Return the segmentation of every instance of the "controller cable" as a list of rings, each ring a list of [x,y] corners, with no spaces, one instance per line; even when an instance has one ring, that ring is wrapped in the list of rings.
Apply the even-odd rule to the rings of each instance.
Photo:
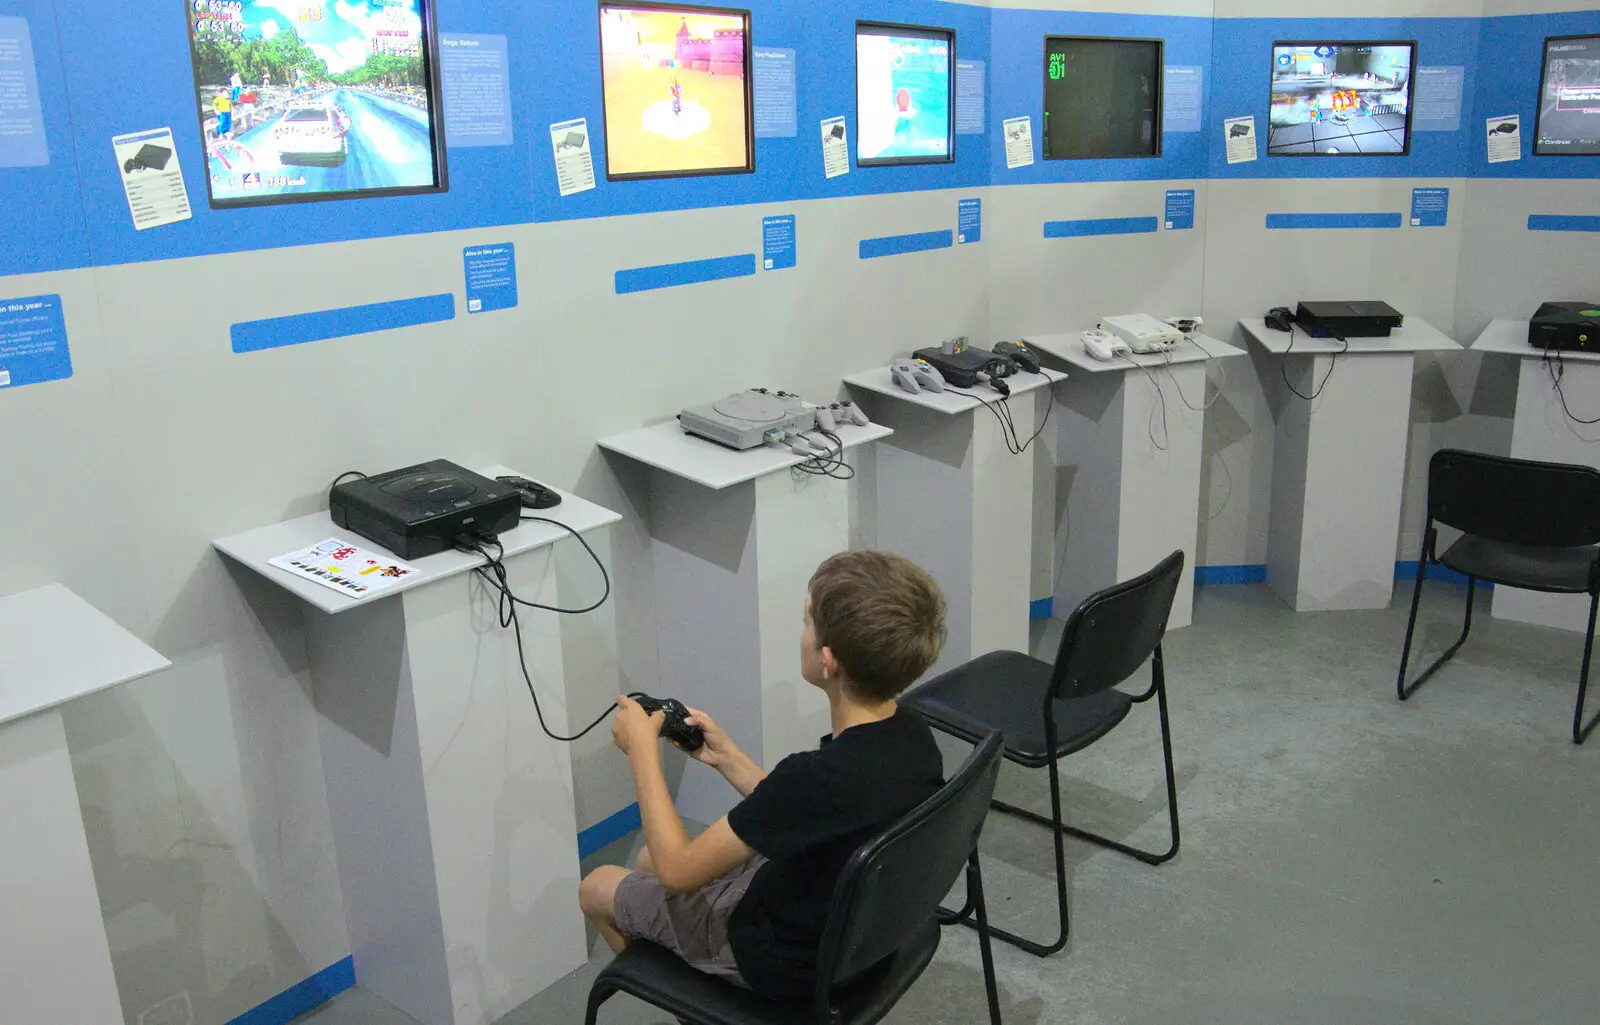
[[[459,539],[456,545],[458,551],[481,555],[486,565],[474,569],[473,573],[498,594],[496,611],[500,627],[514,629],[521,674],[529,691],[541,729],[552,740],[568,743],[582,739],[607,719],[618,707],[614,701],[600,716],[572,736],[563,736],[552,731],[546,722],[536,688],[527,664],[518,608],[522,606],[567,615],[580,615],[599,609],[611,596],[611,581],[602,561],[579,532],[557,520],[523,513],[521,520],[547,523],[565,530],[583,546],[599,570],[604,581],[604,593],[598,601],[582,609],[570,609],[529,601],[516,596],[510,586],[503,543],[496,537],[482,535]],[[635,692],[630,697],[636,698],[643,695]]]
[[[838,480],[852,480],[855,476],[855,470],[845,459],[845,450],[842,440],[836,432],[817,427],[813,431],[833,444],[835,451],[826,455],[814,455],[792,468],[795,473],[829,477]]]
[[[1049,422],[1055,404],[1054,386],[1046,385],[1047,406],[1038,427],[1026,441],[1022,441],[1014,420],[1013,412],[1009,406],[1009,396],[1004,396],[992,402],[972,390],[947,384],[949,389],[974,398],[987,407],[1000,423],[1004,440],[1009,451],[1014,455],[1022,455],[1041,436]]]
[[[1322,394],[1338,362],[1338,358],[1349,351],[1349,342],[1346,338],[1334,336],[1344,347],[1332,355],[1332,359],[1321,384],[1309,396],[1301,392],[1290,382],[1287,373],[1287,359],[1293,352],[1295,326],[1291,321],[1289,344],[1283,355],[1283,359],[1280,363],[1280,373],[1286,386],[1298,397],[1309,402],[1315,401]],[[1308,334],[1308,339],[1314,337]]]
[[[1142,371],[1155,389],[1158,399],[1158,405],[1152,406],[1147,423],[1147,433],[1154,447],[1159,451],[1167,451],[1170,445],[1170,427],[1168,421],[1165,395],[1158,378],[1146,364],[1136,361],[1128,354],[1119,354],[1119,358]],[[1154,426],[1156,414],[1159,409],[1164,443],[1156,439]]]
[[[1219,360],[1193,337],[1186,338],[1202,352],[1206,366],[1214,363],[1220,368],[1222,379],[1218,385],[1217,392],[1209,401],[1203,401],[1202,405],[1197,406],[1188,400],[1172,369],[1173,365],[1170,351],[1163,351],[1164,366],[1184,405],[1193,411],[1202,412],[1211,409],[1221,396],[1227,382],[1226,364]]]
[[[1567,418],[1576,424],[1585,425],[1593,425],[1600,422],[1600,417],[1586,419],[1575,415],[1567,404],[1562,383],[1565,370],[1563,350],[1555,349],[1553,359],[1551,350],[1547,348],[1541,358],[1551,379],[1552,384]]]

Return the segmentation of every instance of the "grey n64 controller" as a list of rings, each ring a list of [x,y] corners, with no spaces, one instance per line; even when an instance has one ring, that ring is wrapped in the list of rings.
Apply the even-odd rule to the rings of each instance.
[[[905,391],[916,394],[925,390],[941,394],[945,387],[945,382],[939,371],[926,361],[919,359],[910,360],[899,360],[891,364],[890,369],[893,382]]]

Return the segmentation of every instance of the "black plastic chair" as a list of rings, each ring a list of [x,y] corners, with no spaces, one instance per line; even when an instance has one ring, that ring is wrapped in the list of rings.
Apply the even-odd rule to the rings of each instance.
[[[931,962],[939,942],[938,905],[965,867],[968,891],[975,894],[982,962],[991,1024],[999,1025],[1001,1018],[985,909],[977,844],[999,771],[1001,739],[997,733],[986,739],[940,791],[857,851],[847,863],[836,886],[819,956],[817,989],[812,999],[777,1002],[697,971],[659,945],[635,940],[602,971],[591,987],[586,1024],[595,1025],[601,1004],[622,991],[697,1025],[871,1025],[882,1020]]]
[[[1423,544],[1397,681],[1398,699],[1406,700],[1462,647],[1470,632],[1477,580],[1548,593],[1588,594],[1591,598],[1573,726],[1573,742],[1581,745],[1600,720],[1600,713],[1585,725],[1583,717],[1600,591],[1600,515],[1600,472],[1586,466],[1540,462],[1446,449],[1431,457]],[[1467,603],[1461,636],[1407,687],[1406,677],[1422,590],[1429,563],[1442,565],[1468,577]],[[1464,532],[1441,556],[1437,552],[1437,523]]]
[[[1027,768],[1048,767],[1051,802],[1050,817],[994,799],[992,807],[1051,827],[1054,838],[1060,933],[1054,943],[1042,944],[995,927],[992,935],[1042,958],[1065,947],[1070,929],[1063,836],[1070,835],[1156,865],[1172,859],[1179,850],[1180,834],[1161,643],[1184,566],[1183,552],[1177,550],[1146,574],[1094,594],[1081,603],[1065,624],[1054,665],[1011,650],[988,653],[919,687],[907,699],[934,727],[974,743],[995,728],[1005,736],[1004,758]],[[1159,710],[1172,845],[1163,853],[1145,851],[1063,823],[1057,760],[1091,745],[1118,725],[1137,703],[1156,697]],[[1153,665],[1150,690],[1134,698],[1114,688],[1148,661]],[[943,923],[970,923],[971,901],[957,913],[940,912]]]

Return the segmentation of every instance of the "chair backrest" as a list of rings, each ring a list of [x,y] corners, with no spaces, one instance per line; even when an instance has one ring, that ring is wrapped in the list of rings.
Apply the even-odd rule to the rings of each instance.
[[[819,1000],[825,1000],[834,987],[852,980],[897,951],[927,925],[975,850],[995,787],[1003,750],[1003,736],[996,730],[979,743],[962,767],[938,792],[859,849],[846,864],[836,886],[830,915],[818,956]]]
[[[1429,465],[1428,519],[1492,541],[1533,546],[1576,547],[1600,543],[1600,473],[1588,466],[1531,461],[1451,449],[1436,451]]]
[[[1148,661],[1163,638],[1173,602],[1184,568],[1184,554],[1178,549],[1145,574],[1091,595],[1071,614],[1064,627],[1053,674],[1051,698],[1061,700],[1082,698],[1104,691],[1124,681]]]

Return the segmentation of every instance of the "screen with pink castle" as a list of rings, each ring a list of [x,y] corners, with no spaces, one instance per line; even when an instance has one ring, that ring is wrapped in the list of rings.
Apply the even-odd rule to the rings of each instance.
[[[748,12],[700,7],[605,4],[600,11],[608,179],[620,179],[754,171]]]

